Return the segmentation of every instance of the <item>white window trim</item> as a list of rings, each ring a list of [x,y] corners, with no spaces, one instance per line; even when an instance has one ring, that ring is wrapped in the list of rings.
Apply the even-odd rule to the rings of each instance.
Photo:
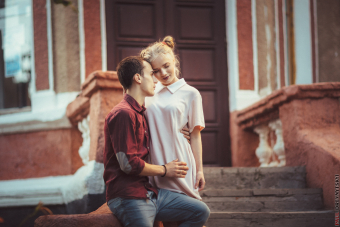
[[[101,27],[101,44],[102,62],[102,71],[107,71],[107,48],[106,31],[106,22],[105,5],[105,0],[100,0],[100,9]]]
[[[86,69],[85,52],[85,36],[84,23],[83,4],[83,0],[78,0],[78,17],[79,25],[78,23],[79,29],[79,43],[80,47],[79,51],[80,57],[80,85],[84,82],[86,77],[85,73]]]
[[[46,0],[46,6],[47,24],[47,32],[48,50],[48,60],[49,86],[49,90],[52,91],[54,90],[54,83],[53,64],[53,45],[52,26],[52,21],[51,4],[51,0]]]
[[[276,63],[277,81],[277,89],[280,89],[281,87],[281,70],[280,59],[281,61],[280,54],[280,42],[281,44],[279,29],[279,7],[278,0],[276,0],[274,1],[275,7],[275,30],[276,46],[275,44],[276,52]]]

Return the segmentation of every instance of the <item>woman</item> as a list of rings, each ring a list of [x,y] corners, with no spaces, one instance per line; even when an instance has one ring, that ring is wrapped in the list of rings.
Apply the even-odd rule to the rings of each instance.
[[[185,178],[173,178],[151,177],[150,181],[157,187],[185,194],[194,198],[201,200],[201,198],[198,191],[203,190],[205,183],[202,161],[202,148],[200,131],[205,127],[201,96],[197,89],[187,84],[183,78],[179,80],[179,62],[174,52],[174,48],[175,44],[171,36],[166,36],[163,41],[152,44],[141,52],[141,57],[145,60],[150,63],[154,71],[154,75],[159,82],[157,83],[154,97],[146,97],[145,106],[147,107],[146,114],[150,129],[151,139],[152,137],[150,152],[151,161],[153,164],[162,165],[176,159],[186,162],[189,169]],[[191,135],[191,144],[188,143],[181,133],[181,129],[187,124]]]

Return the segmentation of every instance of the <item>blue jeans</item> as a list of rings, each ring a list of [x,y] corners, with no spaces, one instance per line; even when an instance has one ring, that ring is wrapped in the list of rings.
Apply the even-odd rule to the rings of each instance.
[[[122,224],[126,227],[134,226],[147,227],[152,227],[155,221],[163,221],[165,222],[184,221],[178,226],[183,227],[202,227],[205,223],[210,215],[210,211],[207,205],[203,202],[183,194],[173,192],[163,189],[159,189],[158,197],[155,196],[154,192],[148,190],[149,199],[133,199],[115,198],[107,202],[109,207],[109,208]]]

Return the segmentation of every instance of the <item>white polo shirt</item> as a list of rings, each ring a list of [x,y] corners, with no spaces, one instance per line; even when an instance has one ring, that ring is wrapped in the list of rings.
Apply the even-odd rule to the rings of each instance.
[[[146,97],[145,104],[146,108],[146,117],[149,125],[151,138],[150,149],[151,164],[162,165],[172,161],[178,159],[187,163],[189,169],[185,178],[174,178],[150,177],[151,183],[156,187],[186,194],[189,196],[201,199],[197,189],[194,188],[196,177],[196,165],[191,146],[180,131],[187,124],[191,133],[197,125],[202,130],[205,126],[202,102],[202,98],[198,90],[187,84],[183,78],[168,86],[164,86],[159,81],[156,86],[154,97]]]

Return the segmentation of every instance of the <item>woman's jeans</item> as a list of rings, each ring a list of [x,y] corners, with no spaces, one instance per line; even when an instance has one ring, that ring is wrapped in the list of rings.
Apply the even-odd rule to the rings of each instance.
[[[164,189],[159,189],[158,198],[153,191],[148,191],[149,199],[133,199],[115,198],[109,201],[108,205],[110,209],[122,224],[126,227],[132,226],[137,227],[137,226],[144,227],[152,227],[155,220],[167,222],[184,221],[178,226],[183,227],[202,227],[205,223],[210,215],[210,211],[206,204],[203,202],[183,194],[177,193]]]

